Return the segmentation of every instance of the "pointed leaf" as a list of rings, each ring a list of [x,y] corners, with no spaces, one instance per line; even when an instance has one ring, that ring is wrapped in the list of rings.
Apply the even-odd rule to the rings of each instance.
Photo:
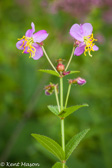
[[[62,163],[58,162],[51,168],[62,168]],[[65,168],[69,168],[66,166],[65,164]]]
[[[41,70],[37,70],[39,71],[50,74],[55,76],[60,77],[59,73],[53,70],[43,69],[39,69]]]
[[[53,113],[58,116],[59,113],[58,106],[56,106],[48,105],[48,109]]]
[[[70,74],[79,73],[81,71],[70,71]]]
[[[80,108],[88,106],[88,104],[82,104],[84,105],[80,105],[72,106],[62,110],[59,114],[58,116],[62,118],[64,118],[68,116],[72,113],[79,109]]]
[[[64,160],[65,155],[63,150],[62,149],[62,148],[58,143],[51,139],[45,136],[37,134],[31,134],[38,142],[50,152],[59,159],[62,160]]]
[[[85,129],[87,130],[84,130],[81,132],[77,134],[72,138],[71,139],[67,144],[66,147],[65,152],[66,150],[66,157],[65,155],[66,160],[67,160],[74,150],[78,145],[80,142],[84,137],[90,129]]]

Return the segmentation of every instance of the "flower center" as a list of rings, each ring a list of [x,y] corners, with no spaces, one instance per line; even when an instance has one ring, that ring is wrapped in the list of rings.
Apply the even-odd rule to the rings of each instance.
[[[24,49],[22,53],[24,53],[25,49],[28,53],[30,53],[29,59],[30,58],[35,56],[36,49],[34,49],[36,48],[32,46],[32,43],[34,43],[33,40],[33,38],[24,36],[20,39],[17,40],[20,40],[24,39],[23,42],[23,44],[18,48],[24,47]]]
[[[84,41],[86,45],[85,48],[84,54],[86,57],[86,52],[88,52],[88,54],[92,57],[91,53],[89,52],[94,51],[93,46],[96,45],[92,42],[97,41],[97,39],[94,39],[93,34],[92,34],[88,36],[84,36]]]

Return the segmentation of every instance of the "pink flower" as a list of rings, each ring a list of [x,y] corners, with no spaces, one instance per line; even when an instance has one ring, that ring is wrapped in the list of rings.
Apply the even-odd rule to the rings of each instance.
[[[16,47],[20,50],[23,50],[22,54],[23,53],[30,53],[30,57],[31,57],[35,60],[36,60],[43,56],[43,51],[41,47],[41,43],[47,38],[48,34],[45,30],[41,30],[35,33],[34,34],[35,30],[35,26],[33,22],[31,24],[32,29],[28,29],[25,34],[26,35],[21,38],[22,39],[17,39],[20,40],[16,43]]]
[[[70,81],[68,82],[71,84],[73,84],[84,85],[86,82],[86,80],[80,77],[77,78],[68,80]]]
[[[45,93],[47,96],[52,95],[55,89],[56,86],[57,91],[58,93],[58,85],[56,83],[56,85],[52,83],[48,84],[50,85],[45,86],[44,90],[45,88]]]
[[[99,48],[92,42],[96,41],[97,41],[97,40],[93,38],[93,33],[92,35],[93,28],[91,24],[89,23],[85,23],[81,25],[77,24],[75,24],[71,27],[70,31],[70,35],[74,38],[79,41],[79,43],[78,47],[76,47],[74,54],[74,55],[79,56],[84,52],[85,57],[86,56],[86,52],[88,52],[88,54],[92,57],[91,53],[89,52],[93,51],[97,51]]]
[[[78,77],[76,80],[78,85],[84,85],[86,82],[86,80],[82,78]]]

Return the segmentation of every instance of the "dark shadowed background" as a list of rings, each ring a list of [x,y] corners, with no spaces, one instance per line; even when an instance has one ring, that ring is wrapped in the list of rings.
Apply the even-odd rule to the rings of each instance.
[[[57,160],[38,143],[31,137],[31,133],[39,133],[50,137],[60,143],[61,143],[60,134],[60,120],[53,115],[46,107],[51,104],[56,105],[55,100],[55,95],[49,96],[45,96],[43,88],[51,82],[58,83],[58,78],[38,72],[38,69],[47,69],[51,68],[44,55],[41,59],[35,61],[29,58],[29,56],[21,53],[16,47],[17,38],[21,38],[25,33],[27,29],[31,28],[31,22],[34,22],[36,26],[36,31],[44,29],[50,34],[44,43],[48,54],[55,66],[57,65],[56,59],[65,58],[65,65],[66,65],[72,50],[73,40],[69,33],[70,27],[75,23],[83,23],[88,22],[92,24],[94,28],[94,35],[98,40],[99,51],[93,53],[93,57],[86,56],[82,55],[79,57],[74,56],[71,65],[68,69],[75,70],[80,70],[80,76],[87,80],[86,86],[78,87],[73,86],[70,99],[69,100],[69,106],[77,104],[88,103],[89,107],[83,108],[74,113],[65,120],[66,138],[66,142],[75,134],[86,128],[91,128],[91,130],[75,151],[67,162],[67,165],[71,168],[112,168],[112,108],[111,104],[112,98],[112,79],[112,26],[112,1],[110,0],[58,0],[10,0],[0,0],[0,161],[19,162],[40,163],[40,168],[51,168],[52,166]],[[68,87],[67,77],[64,78],[64,95],[66,95],[67,85]],[[71,79],[77,77],[79,74],[71,75]]]

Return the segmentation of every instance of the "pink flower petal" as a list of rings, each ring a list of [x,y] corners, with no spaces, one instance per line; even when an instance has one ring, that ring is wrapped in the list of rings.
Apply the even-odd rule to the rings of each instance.
[[[25,51],[23,52],[26,54],[30,52],[27,52],[28,48],[29,47],[25,47]]]
[[[43,51],[41,47],[36,43],[32,44],[32,46],[36,49],[35,56],[31,58],[35,59],[33,60],[38,60],[39,58],[43,56]]]
[[[99,50],[99,47],[95,45],[93,47],[94,52],[95,51]]]
[[[33,33],[35,32],[35,26],[33,22],[32,21],[31,25]]]
[[[71,28],[69,33],[71,33],[69,34],[77,40],[83,42],[84,41],[83,38],[83,32],[81,26],[78,24],[74,24]]]
[[[92,34],[93,28],[91,24],[89,23],[85,23],[82,25],[83,35],[83,36],[87,36]]]
[[[32,29],[28,29],[25,34],[26,37],[32,37],[32,36],[35,31],[35,26],[33,22],[31,24]]]
[[[23,44],[24,39],[21,40],[16,43],[16,46],[19,50],[24,50],[24,46],[25,46],[26,42],[24,43],[24,45]],[[28,47],[25,47],[25,50],[24,53],[29,53],[27,51],[28,50]],[[23,46],[22,45],[23,45]],[[22,47],[21,46],[22,46]]]
[[[16,43],[16,46],[19,50],[23,50],[24,49],[24,46],[21,45],[23,44],[24,39],[20,40]],[[21,47],[22,46],[22,47]]]
[[[79,56],[83,53],[85,49],[85,45],[77,47],[76,48],[74,54],[74,55]]]
[[[82,78],[78,77],[77,80],[77,84],[80,85],[84,85],[86,82],[86,80]]]
[[[38,42],[39,43],[46,39],[48,35],[48,34],[45,30],[41,30],[37,32],[38,33],[33,34],[33,38],[34,42]]]

